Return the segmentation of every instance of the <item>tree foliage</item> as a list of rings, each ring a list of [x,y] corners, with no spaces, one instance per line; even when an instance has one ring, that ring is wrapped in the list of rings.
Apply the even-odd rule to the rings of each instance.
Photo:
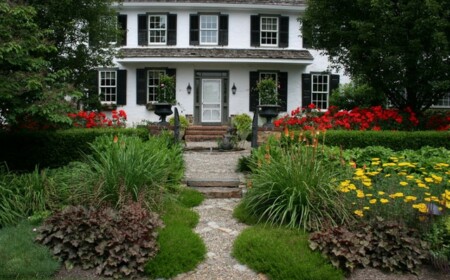
[[[346,0],[339,1],[329,0],[309,0],[307,9],[301,21],[304,39],[310,42],[315,49],[323,50],[324,54],[329,55],[331,61],[337,68],[340,64],[350,75],[361,77],[372,87],[377,91],[384,92],[394,106],[401,108],[410,107],[416,111],[421,111],[429,107],[446,93],[450,91],[450,2],[446,0]]]
[[[112,0],[30,0],[26,1],[0,1],[0,126],[7,125],[13,127],[30,127],[37,128],[57,126],[71,123],[66,114],[74,107],[73,101],[81,97],[82,93],[95,92],[91,87],[95,85],[91,70],[97,67],[109,65],[115,54],[115,46],[109,43],[109,39],[119,35],[115,20],[105,20],[110,18],[115,19],[116,15],[112,5]],[[88,44],[89,37],[97,39],[95,44]],[[95,94],[94,99],[99,99]]]

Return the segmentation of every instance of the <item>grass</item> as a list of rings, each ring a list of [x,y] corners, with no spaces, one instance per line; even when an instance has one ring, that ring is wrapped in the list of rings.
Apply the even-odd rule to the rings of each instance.
[[[160,250],[156,257],[147,263],[145,269],[145,273],[153,278],[170,278],[182,273],[192,270],[205,258],[206,248],[202,240],[192,229],[195,227],[199,220],[198,214],[189,208],[199,205],[203,200],[203,196],[194,190],[182,189],[175,200],[167,200],[164,206],[164,212],[162,217],[165,227],[159,231],[158,242]]]
[[[14,227],[6,227],[0,230],[0,279],[45,279],[49,278],[59,269],[60,265],[52,256],[51,252],[44,246],[39,245],[33,242],[35,235],[33,231],[33,226],[26,222],[23,222]]]
[[[279,228],[268,226],[257,225],[243,231],[237,238],[233,247],[233,256],[240,262],[248,266],[258,272],[266,274],[269,278],[274,280],[279,279],[288,280],[290,279],[301,280],[344,279],[343,272],[335,268],[323,257],[318,253],[312,252],[308,246],[308,235],[301,231],[291,229]]]

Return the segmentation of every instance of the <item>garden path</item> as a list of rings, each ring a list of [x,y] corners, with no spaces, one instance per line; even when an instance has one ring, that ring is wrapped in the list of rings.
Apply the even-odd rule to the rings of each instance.
[[[177,276],[175,280],[228,279],[257,280],[266,279],[264,275],[258,274],[254,272],[245,266],[238,263],[231,255],[232,246],[235,239],[240,232],[248,226],[238,222],[232,216],[233,210],[238,203],[240,199],[234,198],[227,198],[225,199],[205,199],[203,203],[193,209],[200,214],[200,220],[195,230],[201,237],[204,241],[207,248],[207,255],[205,260],[193,271]],[[239,179],[244,182],[244,175],[235,171],[239,157],[250,154],[249,146],[244,151],[224,152],[188,152],[183,155],[186,163],[186,180],[197,179]],[[187,142],[188,148],[199,147],[217,147],[217,144],[213,142]]]

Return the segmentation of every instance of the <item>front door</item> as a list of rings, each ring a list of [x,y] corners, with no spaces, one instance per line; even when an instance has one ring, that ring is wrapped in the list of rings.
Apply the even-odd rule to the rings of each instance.
[[[202,79],[201,82],[202,83],[201,88],[202,101],[201,106],[201,123],[221,123],[221,100],[222,84],[221,86],[222,80],[220,79]]]
[[[199,125],[227,125],[229,120],[228,115],[229,110],[228,106],[229,100],[229,71],[200,71],[195,71],[194,92],[194,124]]]

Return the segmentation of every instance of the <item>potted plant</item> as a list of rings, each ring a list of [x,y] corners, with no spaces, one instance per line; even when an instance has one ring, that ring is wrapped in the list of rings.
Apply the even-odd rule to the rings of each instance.
[[[266,118],[266,122],[262,127],[273,128],[273,125],[271,121],[274,117],[278,116],[278,111],[280,107],[278,104],[279,103],[278,92],[278,87],[275,80],[271,78],[266,78],[261,80],[257,83],[256,88],[259,94],[259,115]]]
[[[160,76],[160,83],[157,89],[157,103],[154,104],[155,112],[160,118],[160,125],[168,125],[167,120],[166,122],[166,117],[173,113],[171,108],[176,102],[176,95],[175,78],[171,76],[165,75]]]

